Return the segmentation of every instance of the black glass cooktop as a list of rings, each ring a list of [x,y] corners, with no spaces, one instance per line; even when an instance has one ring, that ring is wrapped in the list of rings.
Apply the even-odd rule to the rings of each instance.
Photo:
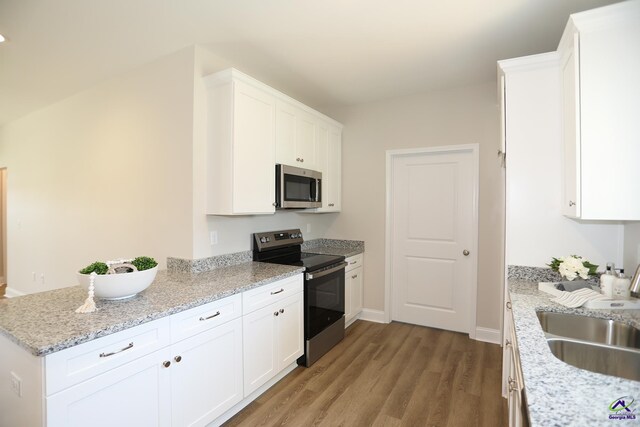
[[[344,261],[345,257],[343,256],[330,255],[301,252],[262,260],[264,262],[304,267],[306,271],[315,271],[339,262]]]

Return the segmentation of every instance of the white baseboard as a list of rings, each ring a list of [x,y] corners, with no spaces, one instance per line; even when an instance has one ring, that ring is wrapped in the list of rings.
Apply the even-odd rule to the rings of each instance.
[[[21,296],[25,295],[25,293],[21,292],[10,287],[7,287],[5,290],[5,297],[10,298]]]
[[[500,330],[481,327],[476,327],[476,333],[475,340],[491,343],[497,344],[501,344],[501,332]]]
[[[360,315],[360,320],[369,321],[379,323],[387,323],[385,319],[385,315],[384,311],[379,310],[367,309],[363,309]]]

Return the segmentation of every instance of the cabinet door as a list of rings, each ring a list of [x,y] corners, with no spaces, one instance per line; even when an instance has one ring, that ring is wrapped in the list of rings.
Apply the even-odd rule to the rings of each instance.
[[[322,208],[317,209],[317,212],[339,212],[341,209],[341,153],[342,145],[340,129],[329,125],[323,122],[319,122],[318,127],[318,136],[316,154],[317,166],[322,173],[322,195],[323,203]]]
[[[350,325],[350,322],[354,315],[352,307],[352,293],[353,281],[351,272],[345,272],[345,328]]]
[[[306,169],[316,170],[320,167],[316,163],[316,151],[318,120],[310,114],[300,110],[297,115],[296,126],[296,160],[299,160],[299,166]]]
[[[265,213],[275,212],[274,202],[275,198],[275,115],[276,104],[275,98],[268,94],[243,82],[234,81],[234,106],[233,131],[234,135],[233,148],[233,211],[238,214]]]
[[[333,212],[339,212],[341,209],[341,189],[342,173],[341,175],[342,165],[341,159],[342,153],[342,133],[340,129],[336,128],[331,128],[329,133],[328,156],[328,174],[329,180],[328,185],[330,198],[328,206]]]
[[[243,396],[242,369],[242,319],[238,318],[175,344],[171,347],[171,380],[172,426],[205,426],[242,400]]]
[[[170,369],[163,366],[163,362],[168,361],[170,356],[169,348],[166,348],[135,360],[124,365],[47,397],[47,427],[84,427],[88,425],[96,427],[128,426],[143,427],[170,426],[171,422]]]
[[[282,101],[277,101],[276,108],[276,163],[301,167],[300,163],[296,159],[296,108]]]
[[[278,371],[283,369],[298,359],[304,352],[303,305],[303,294],[299,293],[290,297],[275,305],[278,309],[277,324],[278,354]]]
[[[330,179],[328,165],[329,167],[329,129],[327,125],[321,122],[318,126],[318,135],[316,147],[316,158],[317,168],[322,174],[322,207],[317,209],[316,212],[325,212],[330,211],[328,206],[330,202],[330,188],[328,183]]]
[[[243,356],[244,364],[243,368],[244,382],[244,396],[245,398],[274,376],[278,371],[277,336],[276,313],[278,308],[277,304],[273,304],[248,314],[243,317]]]
[[[352,315],[355,316],[359,315],[362,311],[363,307],[363,268],[359,267],[349,272],[351,283],[351,307]]]
[[[563,110],[564,170],[564,180],[562,214],[573,217],[580,217],[580,132],[579,97],[578,52],[578,36],[576,33],[573,46],[564,53],[561,66],[563,94],[562,106]]]

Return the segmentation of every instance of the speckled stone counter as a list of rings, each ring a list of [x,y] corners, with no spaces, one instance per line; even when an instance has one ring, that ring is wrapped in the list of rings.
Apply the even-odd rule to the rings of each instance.
[[[302,246],[302,251],[321,254],[344,256],[348,257],[363,253],[364,251],[364,241],[332,239],[316,239],[304,242]]]
[[[84,289],[77,286],[12,298],[0,300],[0,332],[36,356],[42,356],[163,317],[303,272],[301,268],[282,265],[253,262],[244,263],[195,274],[160,271],[152,285],[135,297],[119,301],[96,300],[98,311],[86,314],[76,314],[74,310],[83,303],[87,295]]]
[[[594,373],[574,367],[561,361],[552,355],[535,311],[550,311],[577,314],[618,320],[640,328],[640,310],[602,310],[570,309],[550,301],[548,294],[537,290],[537,281],[532,281],[533,277],[526,279],[509,278],[509,287],[517,341],[524,380],[525,392],[531,426],[575,426],[640,425],[640,419],[622,421],[608,419],[610,404],[617,398],[630,395],[640,400],[640,382]]]

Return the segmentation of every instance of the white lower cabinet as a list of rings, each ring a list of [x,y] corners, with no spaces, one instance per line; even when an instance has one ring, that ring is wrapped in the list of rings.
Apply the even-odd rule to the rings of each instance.
[[[94,427],[129,426],[144,427],[167,426],[171,425],[170,372],[162,365],[170,356],[170,349],[166,348],[150,354],[57,393],[46,398],[46,427],[84,427],[89,425]]]
[[[524,427],[529,425],[526,406],[523,396],[524,383],[523,379],[515,330],[513,323],[513,317],[511,309],[511,302],[508,298],[506,305],[504,321],[505,325],[503,351],[503,395],[506,395],[508,403],[508,411],[509,427]]]
[[[203,426],[214,420],[243,399],[242,369],[242,319],[238,318],[173,345],[171,349],[170,369],[171,375],[171,386],[172,426]]]
[[[56,427],[113,426],[129,427],[202,426],[221,423],[251,400],[246,397],[295,362],[303,353],[303,276],[299,274],[276,282],[97,339],[39,358],[6,339],[0,337],[3,350],[0,354],[0,378],[16,376],[24,380],[21,396],[13,398],[14,394],[1,392],[0,413],[10,413],[9,417],[0,418],[0,425],[5,418],[15,425]],[[245,301],[250,313],[243,312]]]
[[[244,347],[244,397],[248,396],[301,356],[304,352],[303,343],[304,339],[303,320],[303,300],[302,287],[300,291],[293,295],[261,308],[248,314],[243,317]]]
[[[347,327],[356,320],[358,319],[363,309],[363,254],[359,254],[346,259],[347,265],[345,269],[345,327]]]

